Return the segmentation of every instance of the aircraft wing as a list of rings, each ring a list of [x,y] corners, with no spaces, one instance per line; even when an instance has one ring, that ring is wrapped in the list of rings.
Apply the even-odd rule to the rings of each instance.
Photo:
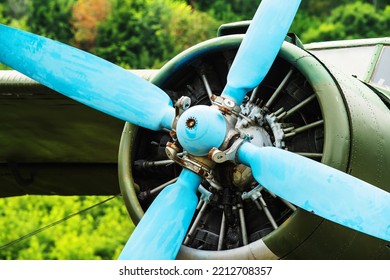
[[[120,120],[92,109],[43,86],[27,77],[13,70],[2,70],[0,76],[0,197],[17,196],[28,194],[72,195],[108,195],[120,193],[118,182],[117,161],[118,148],[124,123]],[[134,70],[135,73],[147,79],[154,74],[156,70]]]

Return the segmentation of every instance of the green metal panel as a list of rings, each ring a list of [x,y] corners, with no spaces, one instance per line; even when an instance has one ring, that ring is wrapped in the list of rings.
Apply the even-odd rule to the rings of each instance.
[[[376,45],[376,49],[373,58],[372,56],[371,66],[368,70],[367,77],[363,80],[366,82],[370,82],[371,79],[375,69],[377,63],[379,59],[382,52],[383,46],[385,45],[381,44],[377,44],[379,45]]]
[[[126,208],[127,208],[129,215],[132,220],[134,224],[138,224],[144,214],[144,212],[138,200],[137,193],[136,194],[137,188],[132,173],[131,162],[132,164],[132,145],[136,139],[138,127],[130,123],[126,122],[123,131],[119,149],[118,158],[118,168],[119,182],[122,196],[123,196]]]
[[[322,64],[309,54],[303,50],[291,44],[285,43],[280,51],[279,56],[291,63],[295,67],[306,77],[315,91],[323,113],[325,129],[325,136],[322,163],[326,164],[343,171],[347,171],[348,161],[348,156],[350,149],[350,138],[348,117],[344,102],[337,85],[333,78]],[[264,238],[264,241],[275,254],[282,258],[286,257],[293,251],[306,243],[305,241],[309,238],[322,223],[323,219],[303,210],[298,210],[289,220],[278,229]],[[309,250],[307,256],[311,253]]]
[[[390,145],[388,145],[390,138],[390,111],[376,94],[364,84],[333,69],[330,69],[340,88],[348,115],[349,126],[351,141],[351,149],[348,155],[348,173],[384,189],[390,191],[390,174],[388,170],[390,163]],[[323,259],[390,259],[389,243],[351,230],[325,220],[312,235],[300,246],[285,258],[290,259],[300,259],[304,258]]]
[[[368,87],[355,79],[347,79],[343,74],[331,69],[332,73],[338,81],[343,93],[347,106],[350,117],[351,127],[352,143],[348,173],[388,191],[390,191],[390,174],[389,170],[390,162],[390,112],[381,99]]]
[[[315,53],[319,51],[333,50],[350,48],[365,47],[375,47],[375,50],[372,55],[370,63],[366,71],[367,71],[364,77],[360,78],[367,83],[371,81],[376,65],[379,59],[382,52],[384,46],[390,45],[390,38],[371,38],[369,39],[342,40],[334,41],[305,44],[305,49],[306,49]],[[357,56],[355,61],[359,62],[359,58]]]
[[[217,37],[229,35],[238,34],[245,34],[251,22],[251,20],[246,20],[248,21],[243,21],[230,23],[222,24],[218,29],[217,33]]]
[[[0,197],[29,194],[51,194],[68,195],[95,194],[106,195],[119,193],[119,188],[117,176],[117,164],[118,146],[124,122],[85,106],[43,86],[27,77],[13,70],[5,70],[0,72]],[[134,71],[145,78],[149,78],[156,72],[153,70]]]
[[[390,37],[388,38],[373,38],[367,39],[345,40],[331,41],[325,42],[321,42],[305,44],[305,49],[310,50],[317,50],[321,49],[338,48],[353,47],[364,46],[375,45],[379,44],[386,45],[390,45]]]

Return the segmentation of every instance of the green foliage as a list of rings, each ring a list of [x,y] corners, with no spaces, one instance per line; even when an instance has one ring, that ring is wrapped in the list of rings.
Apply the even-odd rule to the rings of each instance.
[[[175,55],[192,45],[209,38],[215,36],[215,32],[219,24],[209,16],[200,12],[192,11],[191,7],[184,3],[167,0],[113,0],[112,5],[112,11],[105,22],[100,25],[96,41],[96,46],[93,51],[98,55],[108,60],[125,67],[136,68],[142,68],[159,67]]]
[[[14,1],[8,0],[6,1],[0,2],[0,23],[15,27],[16,28],[23,29],[27,29],[27,18],[26,11],[28,3],[28,0],[24,0]]]
[[[313,25],[305,32],[301,36],[302,40],[305,42],[348,39],[382,37],[389,36],[388,32],[390,17],[389,18],[388,8],[384,10],[377,10],[372,4],[364,3],[360,1],[337,7],[331,13],[322,23]]]
[[[209,1],[205,0],[201,1],[193,1],[195,7],[203,11],[207,11],[215,18],[222,21],[226,22],[230,22],[244,20],[249,20],[253,17],[256,10],[261,0],[228,0],[230,1],[223,0]]]
[[[318,17],[323,17],[328,15],[332,10],[341,5],[344,5],[352,1],[348,0],[302,0],[301,4],[299,9],[309,15],[314,15]]]
[[[313,16],[308,13],[304,11],[299,10],[295,17],[295,18],[290,29],[290,32],[294,33],[301,37],[301,33],[302,34],[308,30],[308,28],[313,27],[320,25],[321,21],[318,17]]]
[[[95,54],[121,66],[136,68],[143,64],[150,66],[149,62],[145,63],[149,56],[156,52],[155,48],[158,48],[153,28],[153,20],[158,21],[150,16],[150,12],[146,8],[146,1],[140,0],[113,0],[111,5],[112,10],[104,23],[99,26],[98,33],[96,40],[96,46],[94,50]]]
[[[21,18],[25,17],[28,9],[28,5],[31,0],[2,0],[1,2],[0,0],[0,4],[4,6],[4,10],[8,18],[16,19],[17,20]]]
[[[76,4],[73,6],[72,13],[72,19],[71,23],[74,29],[74,37],[73,44],[77,47],[85,50],[89,50],[93,48],[95,44],[96,38],[98,31],[98,25],[103,22],[104,22],[107,16],[111,12],[110,0],[78,0]]]
[[[129,219],[121,198],[117,197],[104,204],[69,219],[16,244],[0,250],[0,259],[59,259],[63,260],[72,259],[116,259],[132,231],[134,227]],[[70,197],[48,196],[25,196],[21,197],[5,198],[0,200],[0,246],[5,244],[33,231],[104,200],[107,197]]]
[[[0,3],[0,23],[3,24],[9,24],[10,19],[11,18],[7,17],[5,9],[4,4]]]
[[[345,39],[350,39],[366,37],[372,37],[383,36],[384,30],[387,32],[388,28],[384,25],[384,20],[383,11],[375,9],[373,5],[367,3],[358,2],[339,7],[333,11],[329,19],[330,21],[342,23],[344,25]]]
[[[70,23],[72,15],[72,9],[77,0],[58,0],[54,1],[40,0],[29,0],[28,7],[27,24],[30,32],[34,33],[56,40],[66,43],[70,42],[73,37],[73,30]]]

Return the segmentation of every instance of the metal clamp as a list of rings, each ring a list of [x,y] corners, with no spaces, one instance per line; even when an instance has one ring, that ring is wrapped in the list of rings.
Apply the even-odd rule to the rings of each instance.
[[[241,110],[241,108],[235,102],[227,98],[225,98],[221,96],[212,95],[211,98],[212,104],[217,107],[224,113],[237,115],[237,117]]]
[[[165,150],[168,157],[170,159],[177,163],[183,167],[192,171],[200,176],[205,178],[208,179],[212,179],[213,177],[211,172],[212,168],[195,160],[186,152],[181,153],[179,157],[178,148],[174,143],[168,142]]]
[[[179,98],[174,105],[175,109],[175,117],[172,124],[172,127],[175,131],[177,124],[178,120],[181,115],[185,110],[189,109],[191,105],[191,101],[190,97],[186,96],[183,96]]]
[[[262,196],[261,192],[263,189],[264,188],[260,185],[257,186],[248,192],[246,192],[242,193],[242,196],[241,196],[243,200],[251,199],[253,201],[257,200],[258,198]]]
[[[214,196],[213,193],[212,193],[206,189],[203,185],[199,185],[198,190],[200,193],[200,199],[206,203],[209,203],[213,197]]]
[[[249,136],[245,134],[246,135],[241,135],[230,147],[223,151],[220,150],[216,148],[211,149],[209,153],[209,158],[213,160],[214,162],[218,163],[222,163],[227,161],[231,161],[236,162],[236,158],[238,150],[242,144],[246,141],[248,141]]]

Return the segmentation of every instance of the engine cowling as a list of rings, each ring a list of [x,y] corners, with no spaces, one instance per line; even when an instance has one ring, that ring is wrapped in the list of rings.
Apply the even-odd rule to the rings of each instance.
[[[343,171],[390,192],[390,174],[385,168],[390,165],[390,146],[385,144],[390,140],[390,131],[387,126],[390,119],[390,111],[373,90],[355,78],[348,76],[337,70],[329,68],[307,51],[289,42],[285,42],[269,73],[261,84],[248,97],[242,105],[238,123],[261,145],[272,145],[298,153]],[[390,245],[383,241],[340,226],[300,209],[268,192],[263,186],[257,186],[252,178],[250,169],[242,165],[221,164],[214,172],[219,183],[203,181],[200,195],[201,201],[188,236],[177,258],[192,259],[379,259],[390,259]],[[178,175],[181,169],[166,158],[165,147],[171,136],[167,131],[156,132],[138,128],[126,122],[121,141],[119,155],[119,176],[122,193],[132,220],[137,223],[157,193]],[[151,81],[167,92],[175,103],[181,96],[190,96],[193,105],[208,104],[210,93],[219,95],[225,85],[227,72],[244,35],[227,35],[198,44],[175,57],[159,71]]]

